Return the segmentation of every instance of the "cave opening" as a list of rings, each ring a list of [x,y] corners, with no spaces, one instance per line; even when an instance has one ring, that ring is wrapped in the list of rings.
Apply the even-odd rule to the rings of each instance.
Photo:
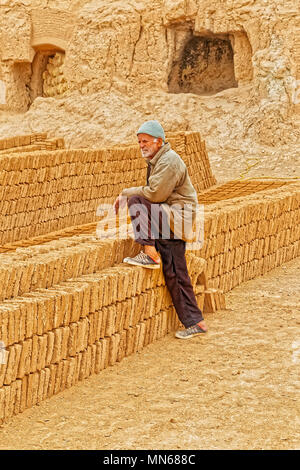
[[[168,83],[169,92],[174,93],[192,93],[200,95],[212,95],[229,88],[236,88],[238,83],[235,77],[234,56],[233,48],[230,40],[229,35],[215,36],[198,36],[190,35],[183,45],[178,50],[177,57],[174,58],[169,76]]]

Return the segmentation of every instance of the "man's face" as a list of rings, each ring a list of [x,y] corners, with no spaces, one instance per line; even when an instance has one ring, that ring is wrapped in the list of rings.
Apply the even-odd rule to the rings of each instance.
[[[162,139],[160,138],[156,138],[147,134],[139,134],[138,136],[138,140],[141,151],[144,158],[151,158],[155,156],[155,155],[161,147],[162,145]]]

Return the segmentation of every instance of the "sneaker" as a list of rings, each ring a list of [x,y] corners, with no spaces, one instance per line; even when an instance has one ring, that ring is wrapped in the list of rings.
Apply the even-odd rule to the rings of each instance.
[[[139,254],[132,258],[128,257],[124,258],[123,262],[126,263],[133,265],[140,266],[145,268],[154,269],[159,269],[160,267],[160,261],[156,262],[149,256],[143,252],[140,252]]]
[[[195,326],[190,327],[183,330],[178,330],[175,335],[176,338],[183,339],[187,339],[191,338],[200,334],[206,333],[206,331],[201,328],[197,323]]]

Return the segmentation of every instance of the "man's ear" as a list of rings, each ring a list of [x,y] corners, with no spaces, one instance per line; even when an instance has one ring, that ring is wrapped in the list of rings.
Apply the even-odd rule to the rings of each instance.
[[[159,147],[162,147],[163,143],[163,141],[161,137],[159,137],[157,138],[159,145]]]

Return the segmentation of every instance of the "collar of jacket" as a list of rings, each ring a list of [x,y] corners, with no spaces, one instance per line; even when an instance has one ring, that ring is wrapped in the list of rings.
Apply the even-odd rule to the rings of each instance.
[[[158,160],[163,154],[171,149],[171,147],[169,143],[165,143],[161,148],[155,155],[151,160],[147,159],[149,164],[150,163],[153,167],[155,165]]]

